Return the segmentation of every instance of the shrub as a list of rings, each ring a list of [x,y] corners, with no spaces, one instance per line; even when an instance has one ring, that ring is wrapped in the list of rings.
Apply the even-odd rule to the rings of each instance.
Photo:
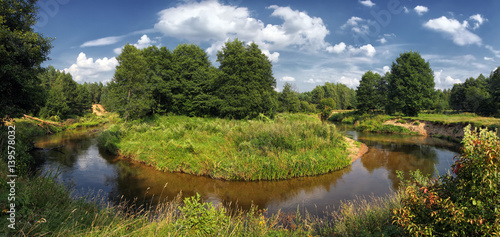
[[[176,225],[180,227],[181,231],[192,236],[209,236],[216,235],[220,227],[225,226],[229,223],[230,217],[225,214],[226,212],[224,208],[215,208],[212,204],[207,202],[203,203],[200,200],[200,196],[197,192],[196,196],[190,197],[184,199],[184,206],[179,208],[182,213],[184,217],[177,220]]]
[[[401,201],[402,207],[394,210],[393,221],[410,235],[432,235],[469,236],[500,235],[500,193],[498,189],[500,185],[500,141],[494,132],[483,129],[479,131],[470,129],[470,125],[465,128],[465,132],[461,154],[455,158],[455,163],[451,166],[456,176],[446,175],[439,179],[431,180],[422,177],[419,173],[413,174],[412,178],[404,183],[407,188],[403,191]]]

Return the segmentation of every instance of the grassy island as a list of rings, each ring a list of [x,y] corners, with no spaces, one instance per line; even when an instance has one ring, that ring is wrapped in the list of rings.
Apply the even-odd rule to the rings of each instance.
[[[217,179],[234,180],[275,180],[322,174],[341,169],[349,165],[351,160],[348,156],[348,144],[342,135],[338,133],[333,124],[323,123],[316,117],[303,114],[281,114],[272,120],[264,116],[251,120],[231,120],[215,118],[201,118],[181,116],[156,116],[112,126],[98,138],[100,146],[122,155],[153,166],[162,171],[182,172],[198,175],[206,175]]]

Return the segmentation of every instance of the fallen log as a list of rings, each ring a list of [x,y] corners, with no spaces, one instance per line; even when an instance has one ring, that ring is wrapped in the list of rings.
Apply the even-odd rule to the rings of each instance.
[[[24,115],[25,118],[30,119],[41,122],[47,124],[55,125],[59,126],[63,126],[62,124],[55,122],[41,120],[41,119],[29,116],[25,114]]]

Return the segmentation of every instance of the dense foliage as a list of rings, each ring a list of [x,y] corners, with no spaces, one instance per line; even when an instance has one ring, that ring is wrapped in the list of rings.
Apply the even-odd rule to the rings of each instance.
[[[39,80],[36,75],[40,72],[40,64],[48,59],[48,54],[51,47],[51,40],[42,36],[41,34],[34,32],[32,27],[36,24],[36,0],[25,0],[21,1],[11,0],[2,0],[0,3],[0,80],[1,84],[0,89],[0,118],[4,118],[7,114],[11,117],[16,117],[24,113],[37,112],[43,103],[43,95]]]
[[[46,98],[44,106],[40,111],[39,116],[48,118],[51,117],[55,120],[59,120],[56,118],[64,119],[76,115],[81,116],[90,111],[92,101],[98,99],[95,97],[99,95],[98,88],[99,87],[93,86],[96,91],[90,91],[91,85],[97,85],[97,83],[93,84],[80,84],[75,82],[69,73],[62,72],[57,70],[50,65],[43,73],[39,74],[39,76]]]
[[[500,141],[496,133],[485,129],[477,130],[471,130],[469,125],[465,130],[461,155],[457,157],[452,167],[454,175],[446,175],[437,180],[430,180],[417,174],[405,184],[401,201],[402,207],[394,210],[394,222],[405,230],[411,236],[436,235],[459,236],[495,236],[500,234],[500,200],[499,196],[500,178]]]
[[[399,111],[408,116],[417,116],[419,111],[430,107],[434,97],[434,87],[435,85],[433,72],[428,62],[423,59],[418,52],[413,52],[402,53],[392,64],[390,73],[388,76],[388,113],[393,113]]]
[[[361,113],[365,113],[369,111],[373,112],[376,110],[383,110],[387,103],[387,82],[386,77],[382,77],[377,73],[373,73],[372,71],[368,71],[363,75],[361,79],[360,84],[357,88],[356,92],[357,100],[357,110],[361,112]]]
[[[245,46],[244,42],[236,40],[227,43],[218,54],[217,60],[220,64],[218,69],[212,66],[205,51],[198,46],[183,44],[176,47],[172,52],[164,47],[159,49],[153,46],[140,50],[131,45],[126,45],[118,58],[119,63],[112,82],[108,86],[107,93],[104,97],[104,104],[109,110],[118,112],[122,117],[134,119],[143,117],[148,114],[157,113],[174,113],[179,115],[198,116],[217,116],[241,119],[246,117],[253,118],[260,114],[273,115],[277,109],[277,95],[274,90],[276,82],[272,74],[272,66],[267,57],[263,54],[255,43]]]
[[[500,117],[500,66],[487,78],[481,74],[478,78],[469,78],[463,83],[454,85],[451,91],[450,100],[450,104],[453,109],[457,111],[470,112],[485,116],[491,116]]]

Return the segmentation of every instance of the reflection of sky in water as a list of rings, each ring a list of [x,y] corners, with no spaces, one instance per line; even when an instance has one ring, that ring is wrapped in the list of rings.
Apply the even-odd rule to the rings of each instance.
[[[399,181],[396,176],[396,170],[409,171],[419,169],[425,174],[434,174],[436,169],[442,175],[448,170],[456,153],[453,145],[442,140],[419,137],[379,135],[375,134],[360,134],[353,131],[346,131],[347,135],[367,144],[369,148],[368,153],[356,161],[349,167],[329,174],[312,177],[305,177],[282,181],[236,182],[231,182],[178,173],[165,173],[132,161],[108,155],[99,150],[95,139],[84,131],[72,132],[40,139],[36,145],[40,147],[52,147],[65,144],[61,152],[53,151],[34,152],[46,161],[39,167],[44,173],[59,168],[60,174],[57,179],[67,184],[74,183],[75,195],[81,196],[87,193],[112,200],[118,200],[122,197],[131,200],[137,197],[138,201],[157,202],[159,198],[171,200],[181,192],[186,197],[199,192],[204,200],[214,203],[235,204],[244,209],[249,209],[252,203],[262,208],[268,208],[271,214],[280,209],[287,212],[295,212],[298,204],[301,210],[307,209],[314,214],[320,214],[327,208],[338,207],[341,200],[351,200],[357,197],[382,196],[397,189]]]

